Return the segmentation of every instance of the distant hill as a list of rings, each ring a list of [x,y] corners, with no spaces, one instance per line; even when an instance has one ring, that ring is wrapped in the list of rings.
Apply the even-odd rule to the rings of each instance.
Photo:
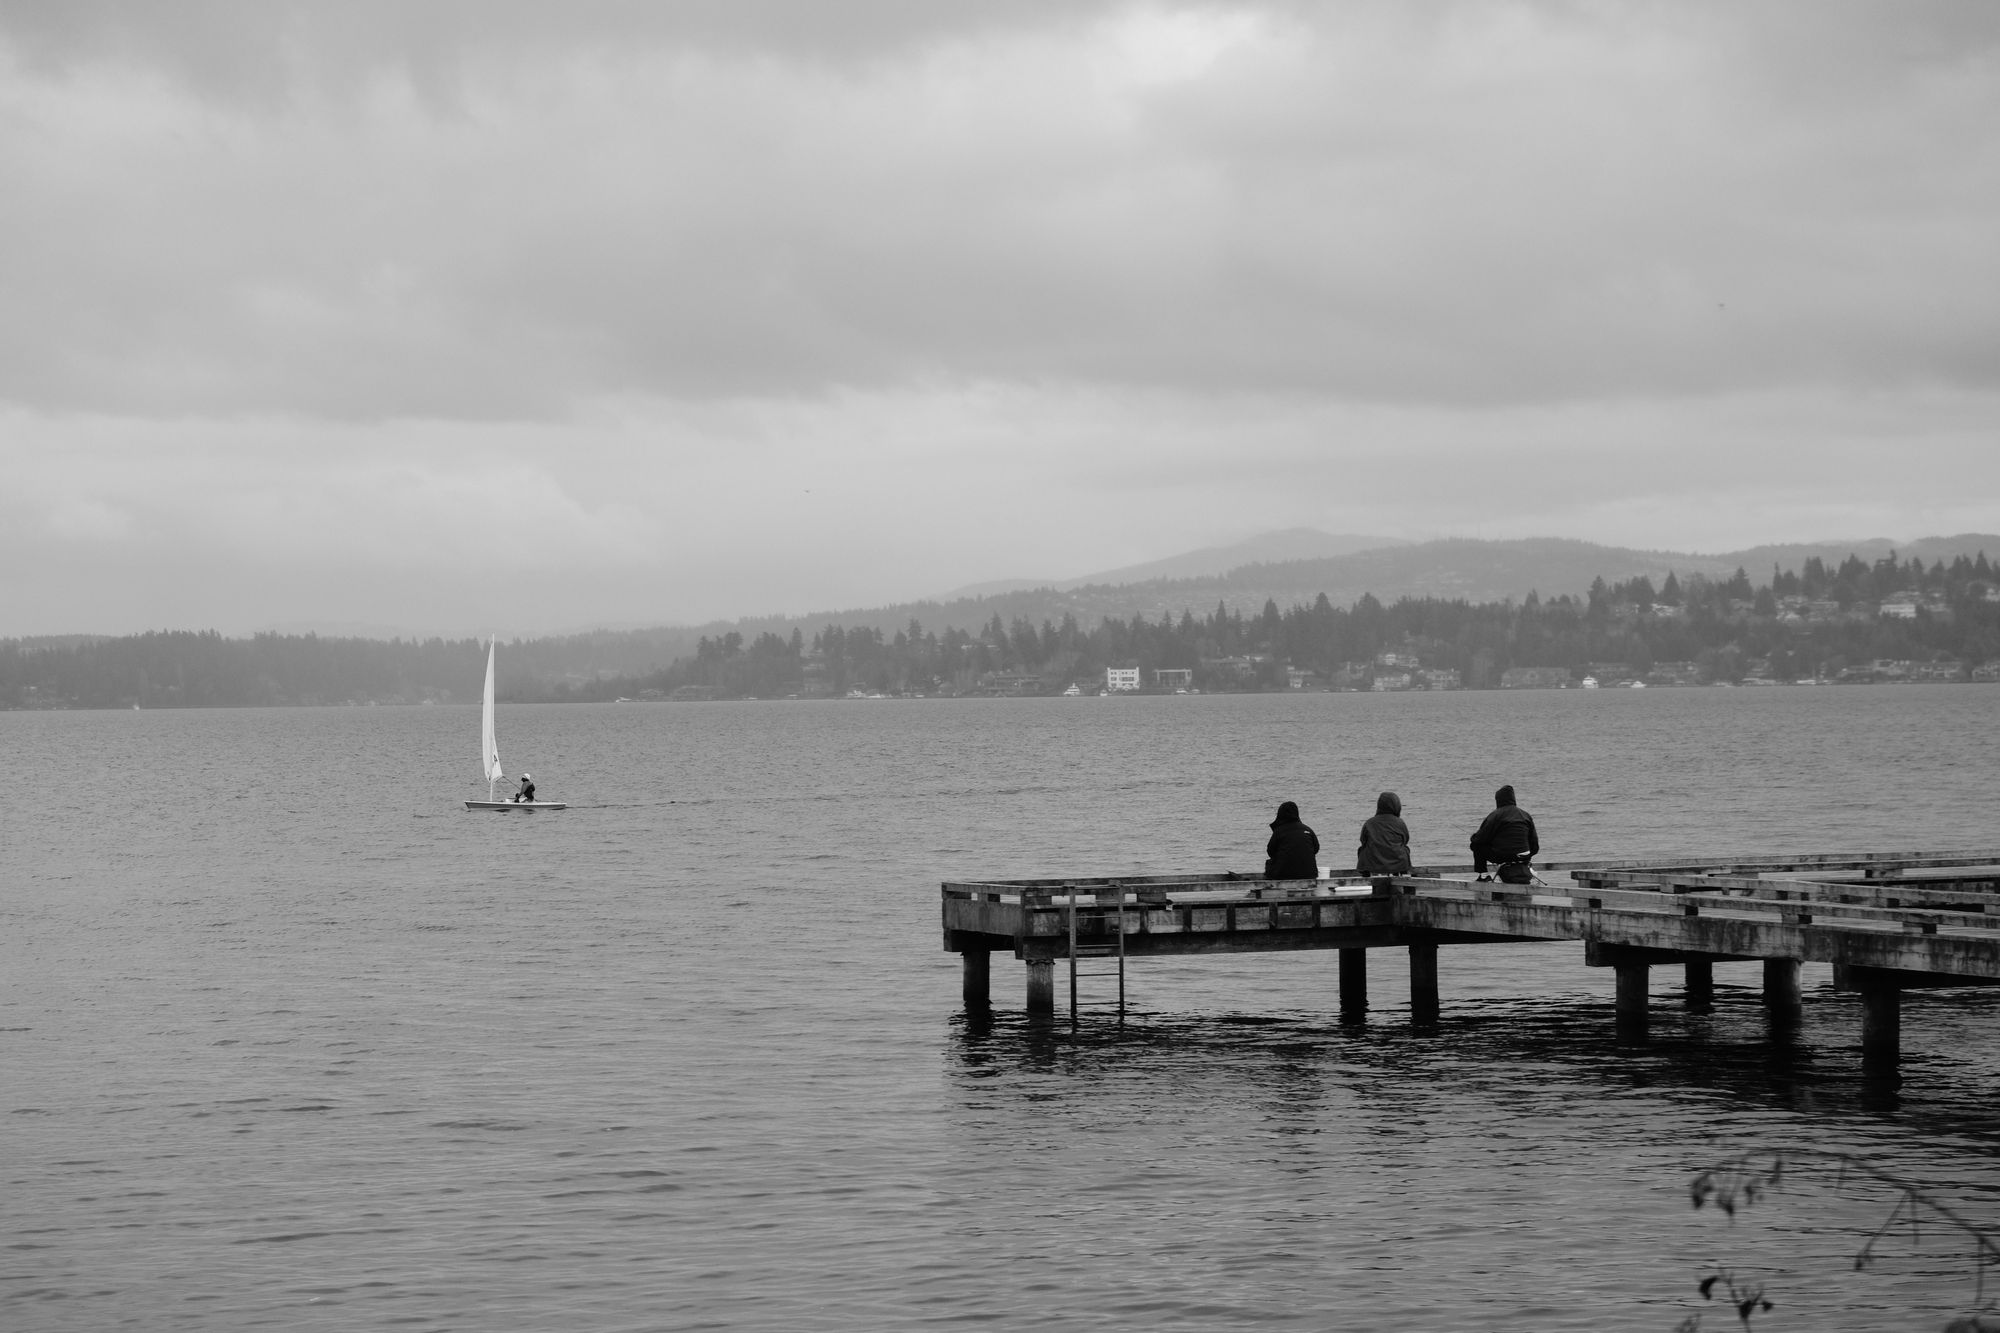
[[[1331,534],[1312,528],[1292,528],[1267,533],[1227,545],[1207,547],[1153,561],[1065,579],[1007,579],[968,585],[940,595],[936,601],[945,602],[1043,588],[1066,590],[1094,585],[1114,585],[1221,575],[1244,565],[1324,558],[1407,544],[1399,539],[1348,534]]]
[[[1796,569],[1815,554],[1823,560],[1843,559],[1850,553],[1872,564],[1894,553],[1900,559],[1920,558],[1928,565],[1942,559],[1948,562],[1961,553],[1972,556],[1985,549],[1990,559],[2000,557],[2000,535],[1971,533],[1945,537],[1930,537],[1902,543],[1880,538],[1850,541],[1760,546],[1714,558],[1742,565],[1754,578],[1767,575],[1774,564],[1786,569]]]
[[[917,619],[931,632],[1054,622],[1073,616],[1080,634],[1061,634],[1053,642],[1078,643],[1111,617],[1127,643],[1151,636],[1190,644],[1195,633],[1236,634],[1270,602],[1285,611],[1323,596],[1342,609],[1371,593],[1412,624],[1436,614],[1459,621],[1497,614],[1511,621],[1527,592],[1582,594],[1597,577],[1616,585],[1646,575],[1660,585],[1672,571],[1686,587],[1698,573],[1722,581],[1742,567],[1754,582],[1769,582],[1773,566],[1797,571],[1816,555],[1831,569],[1855,555],[1873,570],[1859,575],[1875,597],[1913,586],[1943,586],[1929,567],[1957,556],[2000,555],[2000,535],[1970,532],[1897,544],[1883,540],[1766,546],[1709,554],[1623,548],[1568,540],[1438,540],[1293,560],[1258,560],[1210,575],[1009,590],[976,596],[645,630],[608,630],[507,642],[503,696],[515,699],[603,699],[672,677],[716,690],[715,682],[693,680],[697,642],[740,634],[746,653],[729,648],[701,662],[790,662],[795,684],[799,656],[757,641],[763,633],[809,641],[828,628],[882,631],[884,661],[907,652],[893,637]],[[344,703],[465,703],[475,698],[487,654],[477,638],[403,640],[289,633],[226,639],[212,630],[164,630],[114,638],[84,634],[0,641],[0,707],[218,707]],[[1923,642],[1986,660],[2000,640],[1991,621],[1972,616],[1939,624],[1968,624],[1960,642]],[[1458,608],[1394,610],[1405,596],[1463,602]],[[1861,649],[1821,643],[1815,663]],[[1207,630],[1169,628],[1184,612],[1192,612]],[[1455,667],[1473,679],[1491,674],[1469,659]],[[1307,615],[1297,623],[1326,626],[1341,618]],[[1340,659],[1329,637],[1320,649],[1327,662]],[[752,690],[738,680],[733,693],[768,693],[769,684]],[[1008,631],[1003,640],[1019,645],[1027,635]],[[1110,655],[1108,637],[1091,651]]]
[[[1636,550],[1554,537],[1495,541],[1456,539],[1386,546],[1319,558],[1246,563],[1212,575],[1028,587],[1008,586],[982,593],[844,611],[755,618],[646,633],[657,648],[676,638],[691,652],[696,639],[738,631],[748,640],[768,631],[786,637],[797,627],[807,640],[830,625],[875,627],[891,636],[916,619],[929,631],[959,628],[975,631],[995,618],[1060,621],[1068,613],[1087,628],[1105,616],[1124,618],[1212,610],[1218,602],[1251,615],[1272,599],[1282,608],[1311,601],[1323,591],[1336,606],[1346,606],[1368,593],[1387,603],[1406,596],[1492,601],[1584,593],[1597,576],[1611,583],[1644,574],[1658,584],[1668,572],[1726,578],[1741,566],[1762,582],[1774,563],[1795,571],[1812,555],[1834,565],[1852,553],[1872,563],[1894,550],[1904,559],[1914,555],[1928,563],[1958,555],[2000,557],[2000,534],[1964,534],[1899,543],[1885,539],[1764,546],[1715,554]],[[621,636],[589,636],[600,642]]]
[[[1060,623],[1067,614],[1088,631],[1106,616],[1124,620],[1209,613],[1219,604],[1250,617],[1271,600],[1282,610],[1325,594],[1336,607],[1347,607],[1368,593],[1387,604],[1403,597],[1431,597],[1480,603],[1584,593],[1596,577],[1614,583],[1644,574],[1658,584],[1670,573],[1725,578],[1742,566],[1756,582],[1767,582],[1773,565],[1795,571],[1814,555],[1833,567],[1851,554],[1873,564],[1891,553],[1932,564],[1961,555],[2000,557],[2000,535],[1975,533],[1897,543],[1885,539],[1762,546],[1716,555],[1640,550],[1555,538],[1491,541],[1452,539],[1413,544],[1388,544],[1305,558],[1255,560],[1197,575],[1123,579],[1132,570],[1211,567],[1230,552],[1325,549],[1314,544],[1383,541],[1296,530],[1116,571],[1086,583],[1022,587],[869,608],[503,641],[509,667],[506,687],[531,697],[558,685],[651,674],[695,653],[699,640],[739,633],[747,643],[764,633],[811,638],[831,626],[876,628],[888,639],[915,621],[939,635],[953,627],[976,633],[994,620]],[[484,651],[475,639],[409,641],[406,651],[384,653],[382,641],[362,637],[271,640],[256,651],[272,661],[271,678],[291,680],[311,659],[314,684],[285,692],[257,681],[191,681],[186,702],[200,702],[199,689],[217,690],[216,698],[342,700],[351,698],[463,700],[477,689]],[[0,640],[0,656],[83,650],[108,641],[102,635]],[[201,672],[224,671],[219,635],[158,635],[160,649],[216,661]],[[244,670],[264,671],[248,658]]]
[[[1871,562],[1896,549],[1931,562],[1940,555],[1975,555],[1981,547],[2000,555],[2000,537],[1973,535],[1960,538],[1930,539],[1900,548],[1885,540],[1807,544],[1710,554],[1631,549],[1558,538],[1488,541],[1448,539],[1327,558],[1242,566],[1218,578],[1142,585],[1149,600],[1209,605],[1218,600],[1253,610],[1269,598],[1283,607],[1325,593],[1335,605],[1347,605],[1367,592],[1386,602],[1402,597],[1433,597],[1481,602],[1523,598],[1530,590],[1544,596],[1582,594],[1596,577],[1614,582],[1643,574],[1658,582],[1670,571],[1726,578],[1739,567],[1767,577],[1774,562],[1795,570],[1811,555],[1836,564],[1851,553]]]

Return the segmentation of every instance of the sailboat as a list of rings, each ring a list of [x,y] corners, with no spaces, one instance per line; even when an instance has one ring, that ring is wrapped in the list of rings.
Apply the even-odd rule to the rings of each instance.
[[[498,753],[495,725],[495,641],[490,639],[483,693],[481,746],[482,750],[482,776],[489,782],[489,795],[486,801],[466,800],[465,806],[467,810],[519,811],[563,810],[567,803],[535,801],[502,801],[494,799],[494,787],[504,776]]]

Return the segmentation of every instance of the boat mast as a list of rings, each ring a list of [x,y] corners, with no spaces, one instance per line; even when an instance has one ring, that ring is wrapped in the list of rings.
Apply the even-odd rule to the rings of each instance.
[[[489,639],[489,654],[483,690],[482,713],[482,766],[489,783],[489,805],[495,801],[494,787],[502,771],[499,761],[495,728],[495,673],[494,656],[497,636]]]

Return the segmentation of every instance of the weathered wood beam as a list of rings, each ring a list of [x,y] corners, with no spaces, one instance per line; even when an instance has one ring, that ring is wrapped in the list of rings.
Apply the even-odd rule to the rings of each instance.
[[[1698,915],[1712,912],[1765,913],[1785,919],[1827,917],[1872,921],[1934,930],[1939,926],[1992,931],[2000,943],[2000,911],[1993,914],[1851,904],[1782,890],[1754,893],[1685,891],[1669,895],[1629,889],[1592,889],[1571,895],[1578,906],[1654,911],[1683,915]]]
[[[2000,976],[2000,952],[1988,937],[1892,932],[1832,923],[1795,924],[1759,919],[1672,915],[1665,913],[1488,904],[1438,897],[1420,896],[1398,900],[1399,911],[1407,925],[1467,932],[1507,935],[1522,939],[1585,939],[1695,954],[1849,963],[1955,975]]]
[[[1768,854],[1706,856],[1698,860],[1674,858],[1613,860],[1597,863],[1596,868],[1615,870],[1661,871],[1695,873],[1707,869],[1763,870],[1878,869],[1897,867],[1936,868],[1991,865],[2000,866],[2000,849],[1968,849],[1939,852],[1899,852],[1774,855]]]
[[[2000,890],[1933,888],[1890,879],[1865,884],[1856,882],[1812,881],[1818,886],[1811,895],[1815,900],[1882,908],[1957,910],[1973,913],[1992,912],[2000,908]],[[1753,895],[1784,894],[1798,898],[1797,882],[1787,882],[1783,888],[1750,890]]]
[[[1890,980],[1900,989],[1935,989],[2000,986],[2000,977],[1979,977],[1907,971],[1895,969],[1877,968],[1836,963],[1833,967],[1833,985],[1836,990],[1857,991],[1862,988],[1856,978],[1866,978],[1871,973]]]
[[[1545,939],[1520,937],[1510,935],[1418,927],[1407,927],[1402,930],[1405,941],[1426,941],[1440,945],[1523,945],[1549,942]]]
[[[1405,924],[1479,935],[1497,935],[1523,940],[1549,940],[1585,938],[1584,919],[1588,915],[1573,908],[1507,901],[1484,902],[1426,895],[1396,899],[1397,915]]]
[[[943,910],[943,921],[948,937],[954,933],[1004,936],[1010,939],[1020,933],[1024,920],[1022,911],[1018,906],[984,901],[946,899]],[[952,947],[948,939],[946,948]]]
[[[1677,897],[1722,894],[1753,900],[1829,902],[1881,908],[1949,908],[1962,906],[1973,913],[1988,907],[2000,910],[2000,892],[1907,887],[1900,880],[1846,881],[1715,876],[1681,876],[1650,878],[1592,876],[1578,876],[1579,889],[1557,889],[1572,896],[1649,895],[1669,901]]]
[[[1754,962],[1760,960],[1754,955],[1718,954],[1680,949],[1664,949],[1645,946],[1609,944],[1585,939],[1585,961],[1587,966],[1602,967],[1614,966],[1617,959],[1624,956],[1653,965],[1684,965],[1696,963]]]
[[[1384,947],[1401,946],[1409,941],[1404,929],[1392,924],[1332,930],[1265,930],[1242,932],[1155,935],[1144,933],[1127,936],[1126,953],[1129,960],[1152,957]],[[1025,937],[1018,942],[1021,956],[1029,958],[1062,958],[1067,956],[1067,938]]]
[[[965,1006],[972,1010],[982,1010],[990,1007],[990,967],[991,953],[983,949],[968,949],[962,952],[962,996]]]
[[[1251,932],[1272,929],[1341,928],[1391,923],[1395,909],[1392,899],[1363,897],[1267,902],[1225,902],[1193,905],[1133,906],[1122,909],[1128,916],[1127,934],[1139,932],[1149,935]],[[1068,935],[1070,911],[1066,908],[1029,907],[1018,910],[1016,932],[1024,937]],[[1080,933],[1113,935],[1109,917],[1121,908],[1077,910]]]
[[[943,933],[943,949],[948,952],[962,953],[971,950],[980,950],[1012,953],[1015,949],[1015,936],[956,930],[948,928]]]

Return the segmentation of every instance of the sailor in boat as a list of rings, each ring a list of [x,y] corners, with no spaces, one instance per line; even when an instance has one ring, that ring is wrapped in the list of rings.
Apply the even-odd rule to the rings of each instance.
[[[521,777],[519,788],[512,798],[514,803],[532,803],[535,798],[535,785],[530,775],[524,772]]]

